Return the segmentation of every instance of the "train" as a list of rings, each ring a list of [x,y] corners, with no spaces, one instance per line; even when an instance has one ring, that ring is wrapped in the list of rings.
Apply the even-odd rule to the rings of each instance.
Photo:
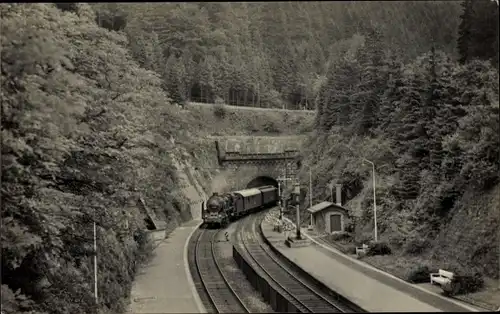
[[[279,196],[278,189],[274,186],[269,185],[224,193],[220,194],[216,192],[202,205],[202,217],[205,224],[210,227],[223,227],[235,220],[250,213],[277,205],[279,201]]]

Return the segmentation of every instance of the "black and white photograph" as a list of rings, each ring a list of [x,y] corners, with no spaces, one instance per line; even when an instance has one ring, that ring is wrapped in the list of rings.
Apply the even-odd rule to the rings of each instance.
[[[500,118],[499,95],[499,0],[357,1],[183,2],[1,3],[0,7],[1,109],[1,314],[300,313],[431,312],[500,312]]]

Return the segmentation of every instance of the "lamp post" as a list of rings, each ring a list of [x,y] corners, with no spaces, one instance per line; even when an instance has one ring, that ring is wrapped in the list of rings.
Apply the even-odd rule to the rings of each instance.
[[[93,236],[94,256],[94,283],[95,301],[96,307],[98,304],[98,291],[97,272],[97,243],[96,216],[96,210],[94,206],[93,232]]]
[[[376,189],[375,170],[375,166],[373,162],[363,157],[362,156],[362,160],[367,162],[371,164],[372,166],[372,170],[373,198],[374,218],[374,238],[375,242],[378,242],[378,233],[377,216],[376,195]],[[356,155],[353,150],[349,145],[345,145],[354,156]]]
[[[372,165],[372,169],[373,189],[373,200],[374,220],[374,238],[375,242],[378,242],[378,236],[377,219],[377,215],[376,196],[376,190],[375,171],[375,167],[374,163],[370,161],[365,158],[363,158],[363,161],[365,161],[371,164]]]
[[[312,208],[313,204],[312,195],[313,197],[312,183],[312,171],[310,167],[309,170],[309,182],[310,204],[310,208]],[[310,217],[310,225],[312,228],[313,222],[313,215],[311,212]]]

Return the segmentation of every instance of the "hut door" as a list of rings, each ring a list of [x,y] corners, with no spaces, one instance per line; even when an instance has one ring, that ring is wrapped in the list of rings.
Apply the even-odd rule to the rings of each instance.
[[[342,231],[341,219],[341,215],[337,214],[334,214],[330,215],[330,232],[337,232]]]

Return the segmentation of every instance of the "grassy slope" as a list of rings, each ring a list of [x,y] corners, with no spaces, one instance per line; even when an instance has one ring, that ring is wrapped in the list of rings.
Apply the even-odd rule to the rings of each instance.
[[[231,106],[207,105],[190,104],[186,108],[188,113],[189,129],[193,131],[200,130],[200,135],[252,135],[256,136],[265,135],[274,136],[303,134],[311,130],[312,122],[314,118],[314,113],[301,111],[277,110],[270,110],[254,108],[250,110],[245,107],[240,108]],[[222,115],[218,117],[215,108],[222,108]]]

